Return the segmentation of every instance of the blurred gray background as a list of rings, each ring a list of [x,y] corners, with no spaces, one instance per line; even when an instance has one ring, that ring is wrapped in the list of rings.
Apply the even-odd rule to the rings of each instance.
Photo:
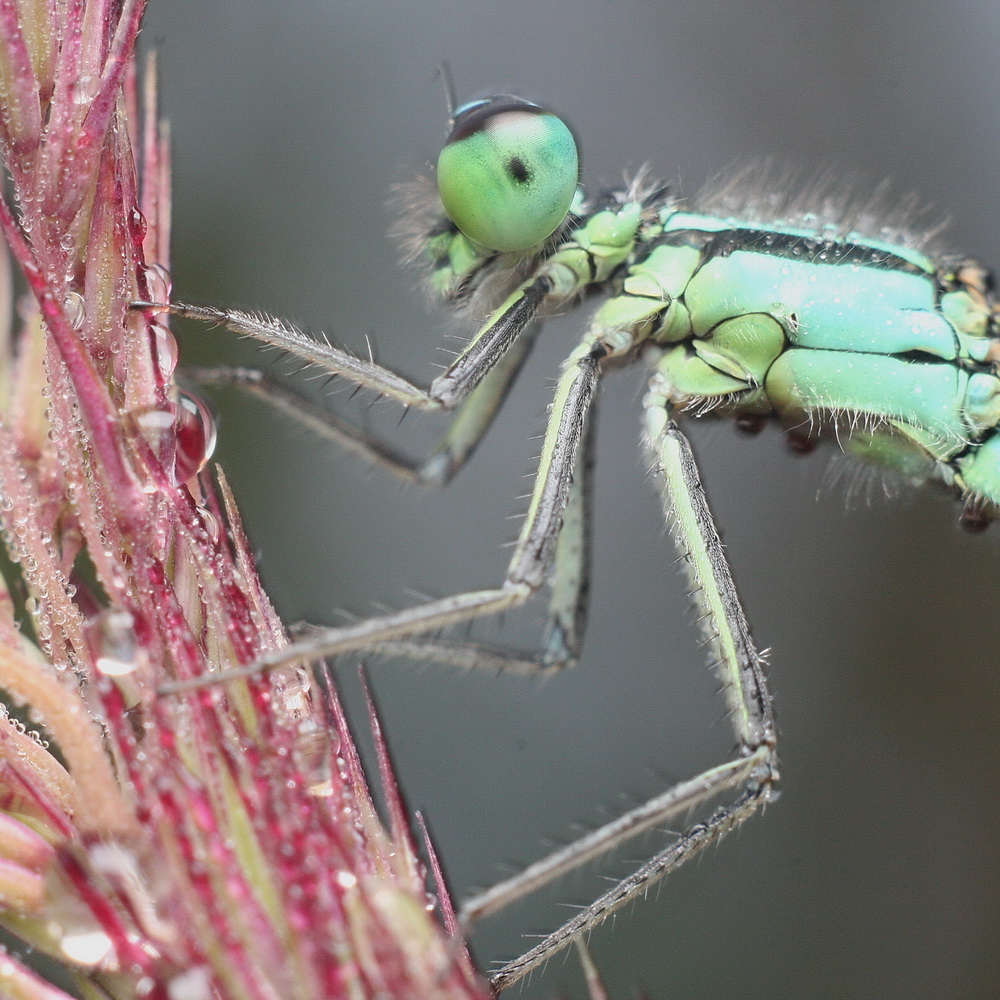
[[[586,184],[615,183],[646,160],[690,194],[731,162],[758,155],[894,178],[900,191],[918,190],[951,218],[950,243],[999,266],[1000,4],[601,1],[338,3],[327,0],[152,0],[143,41],[160,52],[164,113],[172,120],[175,170],[174,293],[180,300],[265,308],[362,350],[369,335],[382,361],[424,381],[433,376],[447,326],[397,263],[386,199],[390,185],[436,157],[445,129],[444,97],[433,70],[448,59],[461,98],[505,90],[543,101],[567,116],[581,141]],[[831,451],[795,460],[775,433],[743,441],[727,425],[704,422],[690,430],[759,643],[774,650],[771,676],[783,741],[783,795],[774,807],[593,935],[591,945],[613,995],[622,1000],[644,987],[652,997],[993,997],[1000,995],[999,682],[995,650],[999,534],[970,538],[956,527],[957,508],[933,490],[847,511],[844,485],[828,485]],[[372,661],[370,673],[408,803],[425,812],[457,898],[544,853],[546,847],[728,754],[731,738],[693,632],[638,443],[640,371],[608,377],[602,396],[592,621],[581,665],[545,683]],[[551,323],[521,384],[474,462],[444,495],[405,489],[232,392],[216,393],[221,460],[237,491],[265,580],[285,620],[336,621],[340,607],[363,613],[499,581],[523,502],[553,375],[583,322],[578,314]],[[605,885],[601,866],[483,924],[472,941],[481,966],[522,951],[524,934],[548,930]],[[274,363],[225,333],[188,328],[182,344],[187,361]],[[572,953],[533,976],[520,998],[584,994]],[[442,423],[411,414],[398,438],[418,452],[429,449]],[[354,662],[337,668],[358,734],[366,731]],[[347,411],[393,433],[399,414],[385,403]],[[610,865],[619,874],[660,842],[651,836]]]

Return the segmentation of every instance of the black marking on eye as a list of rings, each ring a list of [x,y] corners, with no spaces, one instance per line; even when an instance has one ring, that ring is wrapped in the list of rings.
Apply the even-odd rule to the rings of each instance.
[[[524,114],[541,115],[549,113],[541,107],[525,100],[509,95],[496,95],[460,110],[455,117],[452,131],[446,141],[446,145],[464,140],[494,124],[494,120],[506,113],[512,111]]]
[[[524,184],[531,180],[531,175],[527,166],[520,157],[514,156],[507,161],[506,166],[508,173],[514,181],[520,184]]]

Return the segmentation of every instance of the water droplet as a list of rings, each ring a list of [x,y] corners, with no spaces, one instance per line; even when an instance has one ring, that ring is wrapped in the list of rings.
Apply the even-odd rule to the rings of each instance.
[[[86,104],[91,102],[97,95],[100,91],[101,81],[99,76],[86,74],[81,76],[77,79],[73,92],[73,102],[79,104]]]
[[[149,297],[149,301],[156,303],[165,303],[169,302],[172,285],[171,275],[167,269],[158,263],[147,266],[145,273]]]
[[[176,418],[174,407],[164,408],[150,408],[130,411],[130,414],[140,432],[156,454],[163,455],[165,441],[173,430]],[[159,486],[152,474],[141,486],[146,493],[152,494],[158,492]]]
[[[180,973],[172,978],[167,985],[167,994],[170,1000],[211,1000],[214,994],[211,984],[211,979],[208,969],[204,966],[195,966]]]
[[[74,330],[79,330],[83,327],[86,316],[85,305],[85,301],[82,295],[77,292],[71,292],[66,295],[63,303],[65,316]]]
[[[124,676],[132,673],[145,662],[145,652],[140,648],[135,634],[133,616],[125,609],[109,608],[102,612],[93,623],[96,633],[93,640],[96,655],[95,664],[97,670],[107,676]]]
[[[209,460],[214,451],[217,437],[215,420],[207,406],[197,396],[181,391],[178,395],[178,406],[176,431],[177,437],[175,467],[175,482],[185,482],[200,471]]]
[[[89,930],[76,933],[64,933],[59,940],[60,949],[67,958],[83,966],[92,967],[99,965],[105,966],[113,951],[111,938],[102,930]]]
[[[179,352],[176,339],[168,328],[161,324],[155,322],[150,324],[150,328],[153,338],[155,355],[160,372],[164,380],[169,380],[172,376],[178,362]]]
[[[336,881],[339,886],[344,889],[352,889],[357,885],[358,881],[357,877],[352,873],[343,869],[336,874]]]
[[[305,778],[307,794],[318,798],[331,796],[334,790],[332,764],[333,755],[338,748],[335,744],[334,735],[311,718],[307,718],[300,723],[295,745],[299,766]]]
[[[218,542],[221,534],[219,522],[215,515],[206,507],[198,505],[197,510],[206,531],[213,544]]]

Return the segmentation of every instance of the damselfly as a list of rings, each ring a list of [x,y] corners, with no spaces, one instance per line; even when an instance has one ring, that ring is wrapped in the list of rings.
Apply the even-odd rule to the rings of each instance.
[[[846,453],[898,480],[938,483],[959,499],[965,524],[982,528],[1000,506],[1000,388],[996,308],[987,274],[972,261],[940,255],[912,234],[912,208],[887,213],[883,191],[856,201],[837,196],[823,178],[790,195],[788,180],[747,173],[686,205],[643,173],[625,187],[589,197],[579,189],[576,144],[562,120],[531,102],[500,95],[456,109],[452,132],[438,162],[437,183],[417,181],[407,191],[405,225],[412,254],[429,267],[429,284],[438,297],[486,321],[454,362],[426,390],[375,363],[305,336],[278,321],[229,310],[171,304],[170,313],[225,325],[412,408],[458,411],[448,434],[432,456],[417,463],[300,400],[292,390],[245,369],[225,374],[411,480],[443,485],[460,469],[489,425],[546,315],[563,311],[591,292],[606,295],[559,375],[528,511],[504,580],[495,588],[466,592],[346,626],[318,631],[243,672],[365,648],[401,651],[469,666],[533,671],[563,667],[579,654],[586,614],[591,409],[600,375],[637,360],[649,369],[644,433],[713,664],[721,680],[738,747],[732,759],[693,777],[468,903],[464,915],[471,921],[639,832],[701,808],[701,815],[672,844],[495,977],[497,986],[507,985],[759,809],[770,798],[777,775],[776,736],[762,658],[753,643],[680,421],[689,416],[732,417],[747,432],[777,422],[799,449],[832,437]],[[546,638],[539,654],[522,655],[472,644],[414,637],[521,605],[547,584],[551,593]]]

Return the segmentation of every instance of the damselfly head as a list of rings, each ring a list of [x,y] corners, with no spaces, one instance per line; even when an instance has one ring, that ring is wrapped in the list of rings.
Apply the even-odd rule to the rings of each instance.
[[[438,159],[437,178],[439,192],[448,216],[469,239],[489,249],[505,252],[526,250],[545,241],[565,220],[578,186],[579,160],[575,139],[567,125],[553,113],[533,103],[508,95],[500,95],[470,102],[453,111],[453,128]]]

